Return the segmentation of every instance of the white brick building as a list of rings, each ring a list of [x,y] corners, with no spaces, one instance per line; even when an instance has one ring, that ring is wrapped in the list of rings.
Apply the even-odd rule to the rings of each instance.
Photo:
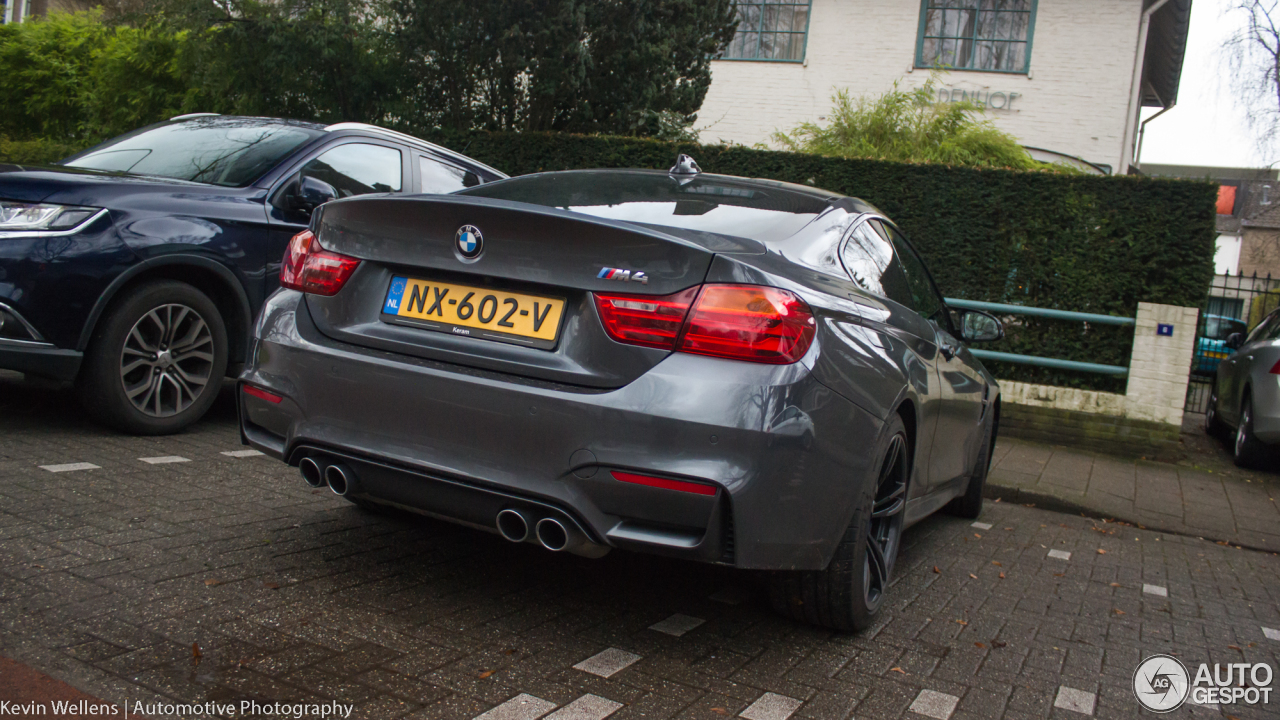
[[[713,81],[696,123],[703,142],[726,141],[745,144],[768,142],[772,131],[790,129],[802,121],[823,122],[835,90],[846,87],[854,96],[883,93],[898,79],[904,89],[923,85],[935,63],[953,66],[945,78],[946,94],[987,102],[989,117],[1025,145],[1078,157],[1126,173],[1136,143],[1140,106],[1170,107],[1175,104],[1192,0],[739,0],[741,25],[723,60],[713,62]]]

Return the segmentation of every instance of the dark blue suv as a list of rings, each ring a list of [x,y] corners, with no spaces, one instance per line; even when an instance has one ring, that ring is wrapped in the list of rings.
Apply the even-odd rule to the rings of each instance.
[[[356,122],[327,126],[295,121],[201,114],[183,116],[121,136],[49,167],[0,166],[0,368],[74,384],[86,408],[101,421],[130,433],[155,434],[174,432],[199,419],[214,400],[222,377],[238,374],[246,355],[252,320],[265,298],[277,288],[281,259],[290,237],[307,228],[313,208],[331,199],[367,193],[447,193],[502,178],[506,175],[451,151],[403,134]]]

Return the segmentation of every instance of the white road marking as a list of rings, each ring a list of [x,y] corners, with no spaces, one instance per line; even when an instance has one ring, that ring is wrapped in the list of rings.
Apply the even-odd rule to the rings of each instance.
[[[161,457],[139,458],[137,459],[141,461],[152,465],[189,462],[192,460],[179,456],[159,456]]]
[[[649,629],[677,637],[679,637],[705,623],[706,622],[702,619],[681,614],[675,614],[649,627]]]
[[[758,699],[742,712],[739,716],[748,720],[786,720],[802,705],[802,701],[786,696],[770,692],[766,692],[763,696]]]
[[[1071,557],[1071,553],[1067,551],[1057,550],[1056,549],[1048,551],[1048,557],[1062,560],[1069,561]]]
[[[641,656],[616,648],[609,648],[576,664],[573,668],[602,677],[608,678],[641,659]]]
[[[1264,627],[1262,627],[1265,636],[1269,639],[1273,640],[1280,641],[1280,630]]]
[[[1166,587],[1152,585],[1144,583],[1143,586],[1143,592],[1146,594],[1150,594],[1163,597],[1168,597],[1168,591]]]
[[[46,465],[38,466],[44,470],[56,473],[100,469],[100,466],[90,463],[84,462],[76,463]]]
[[[543,720],[602,720],[622,708],[624,704],[591,694],[586,694],[548,716]]]
[[[225,451],[221,453],[222,455],[235,458],[242,458],[260,456],[265,454],[259,451],[251,449],[245,449],[247,450],[229,451]]]
[[[522,693],[478,716],[473,720],[534,720],[541,717],[555,708],[555,703],[527,694]]]
[[[1060,708],[1088,715],[1093,715],[1096,702],[1096,694],[1064,686],[1060,686],[1059,691],[1054,703],[1054,707]]]
[[[993,526],[992,524],[980,522],[972,522],[972,527],[983,530],[990,530]]]
[[[948,720],[953,713],[959,701],[958,697],[935,691],[925,689],[921,691],[909,708],[909,711],[940,720]]]

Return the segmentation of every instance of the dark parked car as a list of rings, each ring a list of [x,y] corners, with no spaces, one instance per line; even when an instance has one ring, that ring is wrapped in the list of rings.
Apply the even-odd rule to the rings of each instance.
[[[1228,428],[1234,428],[1232,447],[1235,463],[1243,467],[1264,467],[1269,461],[1275,468],[1273,457],[1280,444],[1280,310],[1274,310],[1248,334],[1234,333],[1225,339],[1225,346],[1233,353],[1218,365],[1206,416],[1206,431],[1211,435],[1225,435]]]
[[[0,166],[0,368],[61,381],[74,381],[87,408],[100,419],[129,433],[171,433],[197,420],[211,405],[223,374],[238,374],[244,361],[252,319],[266,297],[277,288],[280,259],[290,238],[308,225],[312,209],[331,199],[367,193],[450,192],[506,176],[451,151],[408,136],[363,124],[322,125],[272,119],[201,115],[180,117],[121,136],[49,167]]]
[[[699,173],[687,157],[671,171],[574,171],[523,176],[440,197],[345,199],[325,205],[291,244],[282,269],[283,286],[263,307],[239,396],[246,443],[300,468],[304,480],[362,504],[389,504],[499,533],[507,539],[597,557],[614,547],[780,573],[772,588],[777,607],[797,618],[837,628],[864,628],[882,605],[904,528],[947,504],[966,517],[977,517],[999,414],[999,386],[959,339],[994,340],[1003,330],[989,314],[949,312],[924,265],[895,225],[863,201],[807,187]]]

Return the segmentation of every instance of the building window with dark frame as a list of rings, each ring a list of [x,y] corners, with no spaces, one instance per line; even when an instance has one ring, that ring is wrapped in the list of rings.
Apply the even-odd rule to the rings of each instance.
[[[923,0],[916,63],[917,67],[938,67],[954,69],[1014,73],[1028,72],[1037,0]]]
[[[810,10],[811,0],[739,0],[737,4],[739,23],[735,36],[725,51],[721,59],[740,60],[765,60],[798,62],[803,61]]]

